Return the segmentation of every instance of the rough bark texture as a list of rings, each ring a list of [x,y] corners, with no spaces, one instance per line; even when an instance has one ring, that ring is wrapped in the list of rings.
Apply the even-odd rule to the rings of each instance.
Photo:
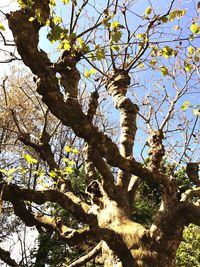
[[[189,202],[191,196],[199,196],[199,188],[188,191],[182,196],[181,200],[177,199],[178,190],[174,177],[161,172],[160,165],[165,153],[163,143],[163,131],[152,132],[148,143],[150,147],[149,153],[150,161],[147,167],[134,159],[133,150],[135,135],[137,130],[136,121],[138,107],[127,96],[127,92],[130,81],[129,73],[125,69],[115,70],[106,81],[106,88],[120,114],[120,148],[104,133],[100,131],[92,122],[98,106],[98,96],[97,92],[92,93],[87,114],[84,113],[78,101],[78,94],[80,74],[76,66],[81,56],[73,51],[65,51],[55,64],[51,63],[46,53],[38,49],[39,37],[39,31],[44,24],[28,20],[34,13],[39,7],[44,22],[50,17],[49,1],[45,1],[36,1],[32,9],[19,10],[8,15],[9,26],[13,34],[18,51],[23,61],[37,78],[37,91],[42,97],[43,102],[47,105],[49,109],[63,124],[72,128],[77,137],[82,138],[85,143],[84,152],[85,168],[87,188],[86,193],[89,199],[87,203],[73,193],[70,186],[66,185],[65,190],[58,189],[52,190],[36,190],[24,188],[7,182],[0,176],[0,188],[2,200],[12,202],[15,214],[21,218],[27,226],[43,227],[56,232],[62,240],[71,245],[88,240],[102,244],[89,254],[70,266],[79,266],[94,257],[98,253],[102,253],[105,267],[171,267],[175,266],[175,253],[180,242],[184,226],[192,222],[199,224],[200,220],[200,213],[199,206]],[[133,199],[140,180],[161,185],[162,204],[153,224],[149,229],[132,220],[131,216]],[[72,229],[58,220],[31,211],[27,208],[26,201],[30,201],[40,205],[50,202],[58,204],[64,209],[70,212],[77,220],[85,225],[82,229]],[[58,168],[49,143],[50,139],[49,133],[44,133],[39,144],[32,143],[29,136],[21,133],[20,140],[25,144],[32,147],[49,166],[51,170]],[[199,187],[198,167],[190,164],[188,168],[188,175]],[[4,250],[1,257],[13,266],[17,266]],[[111,167],[118,167],[118,176],[116,182]],[[65,97],[59,88],[61,84],[65,92]],[[56,74],[60,74],[60,85]],[[66,183],[62,179],[59,184]],[[97,173],[101,176],[98,180]]]

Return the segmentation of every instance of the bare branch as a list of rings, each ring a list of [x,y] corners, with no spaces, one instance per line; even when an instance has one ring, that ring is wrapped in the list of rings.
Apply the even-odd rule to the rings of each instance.
[[[70,264],[69,265],[68,267],[75,267],[84,266],[82,265],[88,262],[92,259],[96,257],[100,252],[102,247],[102,242],[101,242],[97,245],[85,255],[76,260]]]
[[[87,214],[90,208],[90,206],[82,201],[71,192],[69,191],[64,194],[56,190],[52,190],[36,191],[31,189],[27,189],[21,188],[15,185],[10,184],[8,185],[4,183],[0,183],[0,190],[3,190],[2,195],[2,199],[7,201],[11,201],[13,205],[13,203],[15,199],[21,201],[27,200],[28,201],[32,201],[36,203],[37,204],[41,205],[49,201],[55,203],[59,204],[61,207],[67,210],[74,215],[77,219],[86,223],[92,224],[95,223],[95,218],[96,217],[91,214]],[[20,205],[19,204],[17,208],[17,205],[16,208],[20,209]]]
[[[12,267],[20,267],[15,260],[11,258],[10,253],[10,252],[5,250],[1,248],[0,249],[0,259],[7,264]]]
[[[195,188],[191,189],[190,189],[184,192],[181,196],[181,202],[187,201],[194,197],[199,197],[200,199],[200,187]]]

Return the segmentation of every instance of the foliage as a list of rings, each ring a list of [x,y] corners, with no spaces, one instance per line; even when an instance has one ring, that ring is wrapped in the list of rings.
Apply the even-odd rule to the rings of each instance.
[[[191,224],[184,230],[183,235],[183,240],[180,245],[177,251],[176,260],[176,262],[177,266],[184,267],[198,267],[200,264],[200,230],[199,226],[196,226],[192,224]]]
[[[138,192],[136,196],[133,217],[138,223],[141,223],[147,227],[149,227],[152,223],[159,208],[161,200],[160,199],[159,187],[157,185],[153,185],[153,184],[150,186],[145,183],[142,183],[139,188]]]

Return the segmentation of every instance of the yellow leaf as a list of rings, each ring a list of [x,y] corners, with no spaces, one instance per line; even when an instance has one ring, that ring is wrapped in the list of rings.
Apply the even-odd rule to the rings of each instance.
[[[50,0],[50,6],[55,7],[56,5],[56,0]]]
[[[79,150],[75,148],[75,150],[74,148],[72,152],[78,154],[81,152]],[[95,71],[96,71],[96,70],[95,69]]]
[[[137,36],[136,36],[138,39],[143,38],[143,34],[139,34],[141,33],[137,34]]]
[[[152,8],[151,7],[147,7],[145,11],[146,16],[147,15],[150,15],[152,11]]]
[[[7,171],[3,169],[0,169],[0,172],[6,174],[7,174]]]
[[[185,110],[189,107],[190,103],[189,101],[185,101],[181,107],[181,110],[185,111]]]
[[[94,69],[92,69],[89,71],[84,72],[84,76],[87,78],[88,78],[97,71],[93,68]]]
[[[165,76],[169,74],[168,68],[164,66],[160,67],[161,72],[163,76]]]
[[[196,62],[200,62],[200,57],[196,56],[195,55],[194,59]]]
[[[119,23],[120,22],[116,21],[111,23],[111,27],[116,28],[119,26]]]
[[[37,160],[29,155],[30,154],[25,154],[24,156],[24,160],[25,159],[27,163],[32,164],[36,163],[39,161]]]
[[[69,0],[62,0],[63,4],[68,4],[69,2]]]
[[[150,63],[153,67],[157,62],[157,60],[155,59],[151,60],[150,59]]]
[[[29,22],[31,22],[35,20],[37,18],[33,17],[30,17],[29,20]]]
[[[66,152],[70,152],[68,153],[72,152],[73,149],[68,146],[65,146],[64,148]]]
[[[56,16],[53,20],[54,23],[57,24],[61,23],[62,22],[62,18],[60,16]]]
[[[8,176],[9,175],[14,173],[17,169],[14,168],[9,170],[7,172]]]
[[[172,28],[176,31],[180,29],[180,26],[176,25]]]
[[[200,111],[198,109],[194,109],[193,112],[193,113],[195,116],[199,116],[200,115]]]
[[[0,25],[0,31],[5,31],[5,28],[1,22]]]
[[[194,52],[194,48],[190,46],[190,47],[187,48],[189,54],[193,54]]]
[[[145,63],[141,63],[137,66],[141,69],[143,69],[145,65],[143,64]]]
[[[70,51],[71,47],[71,44],[70,46],[69,40],[65,39],[60,43],[59,48],[59,49],[63,49],[69,51]]]
[[[194,24],[192,24],[190,28],[190,30],[193,32],[191,33],[198,34],[200,33],[200,26],[196,23]]]
[[[188,63],[187,64],[186,62],[185,67],[186,72],[191,72],[193,68],[193,65]]]

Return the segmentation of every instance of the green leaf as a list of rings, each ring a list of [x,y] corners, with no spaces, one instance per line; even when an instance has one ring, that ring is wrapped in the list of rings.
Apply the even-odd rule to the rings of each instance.
[[[143,69],[145,65],[144,63],[141,63],[137,66],[141,69]]]
[[[63,4],[68,4],[69,2],[69,0],[62,0]]]
[[[157,60],[155,59],[151,60],[150,59],[150,63],[152,66],[156,66],[155,65],[157,62]]]
[[[172,21],[176,18],[180,19],[182,17],[186,14],[186,10],[184,9],[182,10],[175,10],[170,13],[169,17],[169,21]]]
[[[118,28],[119,24],[119,22],[117,21],[113,22],[111,24],[112,29],[113,28]]]
[[[66,32],[58,25],[57,25],[48,33],[47,37],[51,43],[53,43],[59,40],[60,40],[62,34],[64,38],[64,36]]]
[[[181,107],[181,110],[185,111],[185,110],[189,107],[190,103],[189,101],[185,101]]]
[[[7,174],[7,170],[3,169],[0,169],[0,172],[6,174]]]
[[[36,163],[39,161],[37,160],[28,154],[25,154],[24,156],[24,160],[25,159],[27,163],[32,164]]]
[[[14,173],[14,171],[15,173],[17,169],[14,168],[7,171],[8,176],[9,175]]]
[[[50,5],[51,7],[55,7],[56,5],[56,0],[50,0]]]
[[[171,12],[171,14],[169,16],[169,21],[173,21],[176,17],[176,11],[175,11]]]
[[[71,45],[69,41],[70,40],[65,39],[63,40],[62,40],[58,48],[59,50],[63,50],[70,51],[71,47]]]
[[[23,167],[19,166],[21,167],[18,167],[18,171],[19,170],[21,174],[25,174],[26,172],[26,171]]]
[[[99,60],[105,59],[105,51],[102,49],[100,49],[96,51],[96,59]]]
[[[80,153],[75,147],[74,149],[68,146],[65,146],[64,148],[66,152],[71,153],[75,153],[79,154]],[[92,74],[93,73],[97,71],[94,69],[91,70]]]
[[[6,175],[10,175],[17,171],[17,169],[15,168],[13,168],[9,170],[8,171],[4,169],[0,169],[0,172],[5,174]]]
[[[156,46],[151,46],[152,49],[151,52],[150,56],[153,57],[155,57],[157,55],[158,51],[158,47]]]
[[[193,54],[194,52],[194,48],[190,46],[190,47],[187,48],[189,54]]]
[[[168,20],[167,16],[163,16],[162,15],[161,20],[163,23],[167,23],[168,21]]]
[[[146,16],[147,15],[150,15],[152,11],[152,8],[151,7],[147,7],[145,11]]]
[[[194,109],[193,112],[194,116],[199,116],[200,114],[200,113],[199,109]]]
[[[31,9],[33,7],[34,1],[32,0],[25,0],[27,1],[21,0],[17,0],[18,4],[19,4],[20,8],[25,9]]]
[[[112,41],[116,43],[118,43],[120,40],[122,36],[122,32],[120,31],[114,31],[113,33],[112,31],[111,37]]]
[[[37,18],[33,17],[30,17],[29,20],[29,22],[31,22],[35,20]]]
[[[76,154],[80,154],[80,151],[79,150],[75,148],[75,150],[74,148],[72,152]],[[95,69],[95,71],[96,71],[96,70]]]
[[[68,166],[66,167],[65,167],[63,172],[62,173],[66,175],[67,174],[72,173],[75,171],[71,168],[73,167]]]
[[[73,149],[68,146],[65,146],[64,148],[66,152],[71,153]]]
[[[120,48],[119,45],[111,45],[111,49],[114,51],[119,51]]]
[[[44,20],[41,14],[41,9],[36,9],[35,11],[35,15],[38,22],[42,24],[44,21]]]
[[[80,48],[82,49],[85,45],[85,43],[83,39],[79,38],[77,38],[77,42],[78,42]]]
[[[0,31],[5,31],[5,28],[1,22],[0,25]]]
[[[50,171],[49,176],[53,178],[55,178],[57,175],[58,174],[54,171]]]
[[[186,72],[191,72],[193,68],[193,65],[188,63],[185,63],[185,68]]]
[[[195,55],[194,59],[196,63],[197,61],[197,63],[200,62],[200,57],[199,57]]]
[[[178,19],[182,17],[186,14],[186,9],[182,9],[184,10],[179,10],[177,11],[177,15],[176,15]]]
[[[84,72],[84,76],[87,78],[88,78],[97,71],[93,68],[94,69],[89,70],[91,71]],[[73,150],[73,152],[74,152],[74,151]]]
[[[169,58],[171,55],[172,57],[173,49],[168,46],[165,46],[162,50],[162,54],[165,58]]]
[[[141,33],[137,34],[136,38],[137,37],[139,39],[143,38],[143,34],[139,34]]]
[[[192,24],[190,28],[191,32],[195,34],[199,34],[200,32],[200,28],[199,24],[195,23],[196,24]]]
[[[59,16],[55,16],[57,17],[53,18],[53,22],[56,24],[60,24],[62,22],[62,18]]]

